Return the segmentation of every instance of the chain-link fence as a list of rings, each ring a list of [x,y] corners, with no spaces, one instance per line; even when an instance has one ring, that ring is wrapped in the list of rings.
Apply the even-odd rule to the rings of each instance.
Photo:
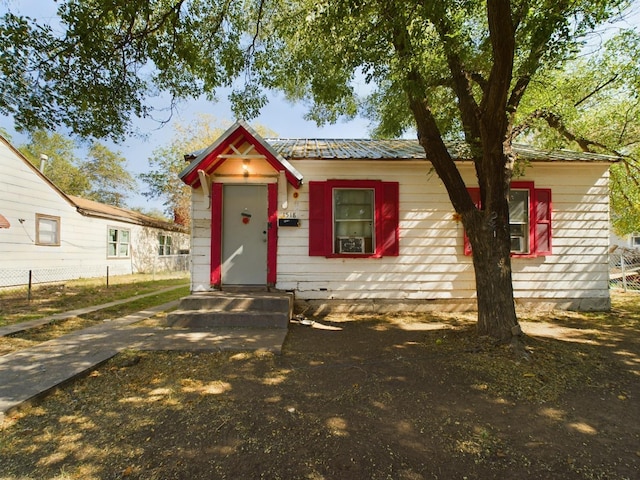
[[[614,289],[620,289],[624,291],[636,291],[640,292],[640,249],[633,249],[618,247],[609,256],[610,262],[609,275],[610,287]]]
[[[36,298],[39,290],[73,280],[88,279],[107,285],[116,278],[120,278],[127,275],[131,276],[131,269],[124,271],[113,265],[103,264],[99,265],[70,265],[61,267],[22,269],[0,269],[0,298],[22,298],[29,300]],[[190,255],[177,255],[159,256],[154,259],[152,271],[142,272],[136,272],[135,275],[147,274],[150,280],[155,280],[179,277],[188,275],[190,260]]]

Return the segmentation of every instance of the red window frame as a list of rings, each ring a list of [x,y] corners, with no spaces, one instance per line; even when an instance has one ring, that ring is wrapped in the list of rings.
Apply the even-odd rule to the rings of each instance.
[[[552,254],[552,202],[551,189],[545,188],[535,188],[534,182],[530,181],[517,181],[511,183],[511,189],[520,190],[529,190],[529,253],[511,253],[511,256],[517,258],[533,258],[541,256],[547,256]],[[475,205],[479,208],[481,207],[480,188],[471,186],[468,190]],[[465,231],[464,236],[464,255],[472,255],[470,243]]]
[[[377,180],[329,180],[325,181],[309,181],[309,256],[323,256],[329,258],[379,258],[385,256],[399,256],[399,182],[385,182]],[[333,222],[333,189],[374,189],[374,222],[375,248],[372,253],[334,253]]]

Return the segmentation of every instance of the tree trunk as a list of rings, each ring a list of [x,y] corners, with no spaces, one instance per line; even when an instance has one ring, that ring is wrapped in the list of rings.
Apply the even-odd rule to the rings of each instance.
[[[474,89],[458,51],[450,47],[448,25],[434,18],[452,76],[452,88],[457,97],[465,137],[470,147],[482,198],[480,210],[473,202],[456,164],[447,149],[437,122],[429,104],[430,86],[417,68],[408,61],[414,54],[410,35],[405,25],[394,23],[393,43],[398,59],[406,68],[404,87],[416,124],[419,141],[445,187],[455,210],[460,216],[473,250],[473,262],[476,280],[478,318],[478,334],[492,336],[499,343],[511,343],[522,352],[521,331],[516,317],[511,271],[508,196],[513,164],[513,155],[509,138],[511,128],[506,108],[512,75],[515,46],[515,32],[511,17],[511,6],[509,0],[492,0],[487,3],[487,15],[493,55],[493,63],[489,77],[482,85],[482,101],[478,104],[474,95]],[[394,19],[398,12],[392,11],[391,15]]]
[[[521,333],[516,314],[513,293],[510,251],[510,239],[507,207],[505,199],[503,208],[498,211],[477,212],[465,226],[473,251],[473,262],[476,280],[478,317],[477,328],[479,335],[488,335],[500,343],[508,343],[518,339]]]

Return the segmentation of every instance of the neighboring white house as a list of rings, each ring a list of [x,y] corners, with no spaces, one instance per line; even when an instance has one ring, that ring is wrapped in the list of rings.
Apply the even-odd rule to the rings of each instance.
[[[176,254],[188,252],[189,238],[184,227],[147,216],[134,211],[115,207],[68,195],[61,191],[5,139],[0,136],[0,287],[21,283],[22,273],[29,270],[47,271],[42,281],[49,281],[104,276],[108,266],[110,276],[152,271],[176,260]]]
[[[295,293],[296,300],[317,312],[335,309],[383,311],[405,309],[422,310],[475,308],[475,277],[462,226],[451,205],[446,191],[416,140],[264,140],[244,122],[238,122],[210,147],[187,157],[191,162],[179,177],[192,188],[192,291],[199,292],[238,286],[259,285]],[[610,308],[608,277],[609,217],[608,169],[614,157],[565,151],[545,152],[518,146],[517,152],[528,164],[524,176],[513,180],[511,194],[512,265],[515,296],[518,303],[569,309],[597,310]],[[476,184],[474,164],[460,156],[458,166],[468,186]]]
[[[631,249],[640,249],[640,232],[634,232],[625,236],[621,237],[617,235],[611,230],[610,238],[610,242],[612,246],[616,246]]]

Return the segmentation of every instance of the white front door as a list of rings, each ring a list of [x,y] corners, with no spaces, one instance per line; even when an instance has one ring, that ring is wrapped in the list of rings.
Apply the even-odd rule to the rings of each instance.
[[[222,245],[221,272],[223,285],[267,285],[267,248],[268,214],[267,185],[224,185],[223,189]]]

